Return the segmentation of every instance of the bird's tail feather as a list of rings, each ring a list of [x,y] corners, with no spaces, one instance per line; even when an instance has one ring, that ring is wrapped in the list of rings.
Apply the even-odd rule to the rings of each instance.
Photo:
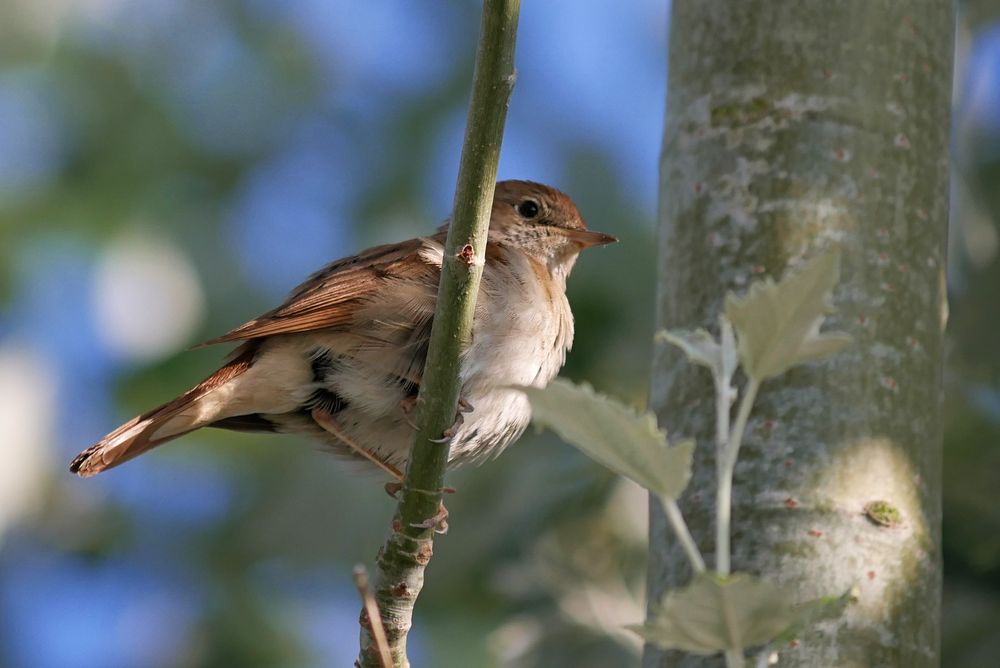
[[[80,453],[70,464],[70,470],[82,477],[89,477],[125,462],[155,447],[209,424],[218,417],[219,407],[206,400],[208,394],[244,372],[252,366],[256,346],[255,342],[248,342],[239,348],[228,363],[196,386],[170,402],[136,417],[114,430],[98,442]]]

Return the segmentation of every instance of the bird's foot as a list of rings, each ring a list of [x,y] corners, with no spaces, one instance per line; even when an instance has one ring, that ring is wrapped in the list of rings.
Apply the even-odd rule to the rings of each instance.
[[[444,431],[444,436],[449,439],[453,438],[457,432],[458,428],[464,424],[464,414],[461,412],[457,412],[455,420],[451,427],[450,427]]]
[[[436,514],[420,523],[413,523],[412,527],[424,529],[434,529],[435,533],[442,534],[447,533],[449,527],[447,521],[449,512],[442,501]]]
[[[361,457],[367,460],[397,480],[401,482],[404,476],[399,469],[370,452],[352,440],[332,415],[324,409],[317,407],[312,410],[311,415],[315,423]]]
[[[417,396],[408,396],[400,401],[400,408],[404,421],[413,429],[417,431],[418,427],[412,416],[415,410],[417,400]]]
[[[384,488],[387,494],[397,500],[399,492],[403,489],[403,485],[402,481],[393,481],[385,484]],[[442,487],[442,493],[449,494],[453,494],[457,491],[454,487]]]
[[[457,433],[457,429],[464,424],[464,414],[474,411],[474,406],[464,399],[459,398],[454,424],[443,432],[442,438],[436,439],[430,439],[431,442],[441,444],[449,442],[453,436]],[[416,398],[406,398],[401,403],[401,408],[403,413],[404,419],[414,430],[418,429],[416,423],[410,418],[415,404]]]
[[[465,422],[465,414],[470,413],[474,410],[474,406],[463,398],[459,398],[454,422],[451,427],[444,431],[444,438],[441,442],[451,439],[457,432],[458,428],[462,426]]]

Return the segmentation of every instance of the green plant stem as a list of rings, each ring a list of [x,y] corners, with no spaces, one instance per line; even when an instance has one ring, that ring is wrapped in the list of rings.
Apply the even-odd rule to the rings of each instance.
[[[470,337],[476,298],[482,271],[499,154],[510,96],[515,80],[514,55],[520,0],[485,0],[467,125],[459,171],[453,214],[444,250],[440,284],[426,362],[417,403],[417,429],[391,531],[377,559],[373,587],[395,668],[407,666],[406,637],[412,622],[412,610],[423,583],[424,570],[432,555],[434,528],[426,528],[427,520],[438,514],[450,444],[441,437],[455,421],[459,394],[460,355]],[[358,665],[362,668],[377,668],[379,662],[370,629],[362,625]]]
[[[760,381],[751,377],[744,388],[736,419],[724,449],[719,455],[720,460],[717,496],[717,520],[716,571],[721,575],[728,575],[730,571],[730,539],[732,484],[734,470],[749,414],[759,389]],[[728,404],[725,409],[728,415]]]
[[[703,573],[706,569],[705,562],[698,548],[691,535],[687,525],[675,500],[660,498],[666,516],[672,527],[676,536],[687,556],[695,573]]]
[[[730,547],[731,527],[731,506],[732,484],[735,466],[747,421],[759,387],[759,381],[751,378],[747,383],[740,404],[735,425],[730,431],[730,417],[732,390],[730,380],[716,377],[716,466],[717,470],[716,571],[722,575],[729,575],[731,567],[731,551]],[[745,664],[743,650],[727,650],[724,655],[727,668],[743,668]]]
[[[729,574],[731,553],[730,547],[731,503],[732,480],[736,458],[736,452],[730,458],[730,417],[732,389],[730,380],[716,376],[716,445],[717,493],[716,544],[716,571],[721,574]],[[727,668],[743,668],[744,664],[742,651],[730,650],[725,652],[725,660]],[[744,400],[740,407],[741,415],[745,405],[748,413],[753,396],[749,404]],[[747,418],[745,415],[742,424],[744,428]],[[735,446],[739,448],[739,440]]]
[[[733,473],[736,469],[736,460],[739,456],[747,421],[750,417],[750,410],[757,398],[757,391],[760,387],[760,381],[751,377],[744,388],[739,410],[736,414],[736,421],[724,448],[720,446],[717,456],[722,462],[719,472],[719,481],[717,501],[717,508],[715,570],[721,575],[728,575],[731,567],[729,543],[732,514],[733,488]],[[741,668],[745,665],[742,649],[731,649],[726,652],[726,668]],[[724,388],[718,401],[719,405],[725,404],[726,422],[728,427],[729,417],[729,388]],[[722,424],[721,417],[718,424]]]
[[[724,379],[716,374],[715,378],[716,400],[716,446],[717,494],[716,505],[717,509],[716,528],[716,571],[722,573],[727,572],[730,559],[729,540],[729,532],[731,513],[731,488],[724,497],[722,480],[726,477],[726,466],[730,427],[731,391],[730,379]],[[724,564],[727,571],[722,571]]]

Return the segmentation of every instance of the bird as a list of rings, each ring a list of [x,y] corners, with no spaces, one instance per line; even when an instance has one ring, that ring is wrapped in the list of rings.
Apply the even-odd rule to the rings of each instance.
[[[448,227],[447,223],[430,236],[374,247],[328,264],[295,288],[283,304],[202,345],[238,343],[222,367],[183,394],[126,422],[74,458],[69,469],[83,478],[93,476],[202,427],[212,427],[238,431],[304,435],[317,440],[334,452],[402,480],[414,432],[412,415],[420,386],[429,341]],[[531,410],[526,396],[514,386],[543,387],[558,373],[574,340],[573,316],[566,295],[566,281],[582,249],[616,243],[614,236],[588,229],[571,198],[555,188],[530,181],[508,180],[496,184],[471,336],[460,352],[460,412],[450,434],[449,467],[490,459],[519,437],[530,423]]]

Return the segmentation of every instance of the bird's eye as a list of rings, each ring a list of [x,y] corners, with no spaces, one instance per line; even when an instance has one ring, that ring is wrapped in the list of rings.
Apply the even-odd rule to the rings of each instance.
[[[517,205],[516,210],[524,219],[531,219],[536,217],[539,212],[539,206],[537,202],[531,199],[527,199]]]

